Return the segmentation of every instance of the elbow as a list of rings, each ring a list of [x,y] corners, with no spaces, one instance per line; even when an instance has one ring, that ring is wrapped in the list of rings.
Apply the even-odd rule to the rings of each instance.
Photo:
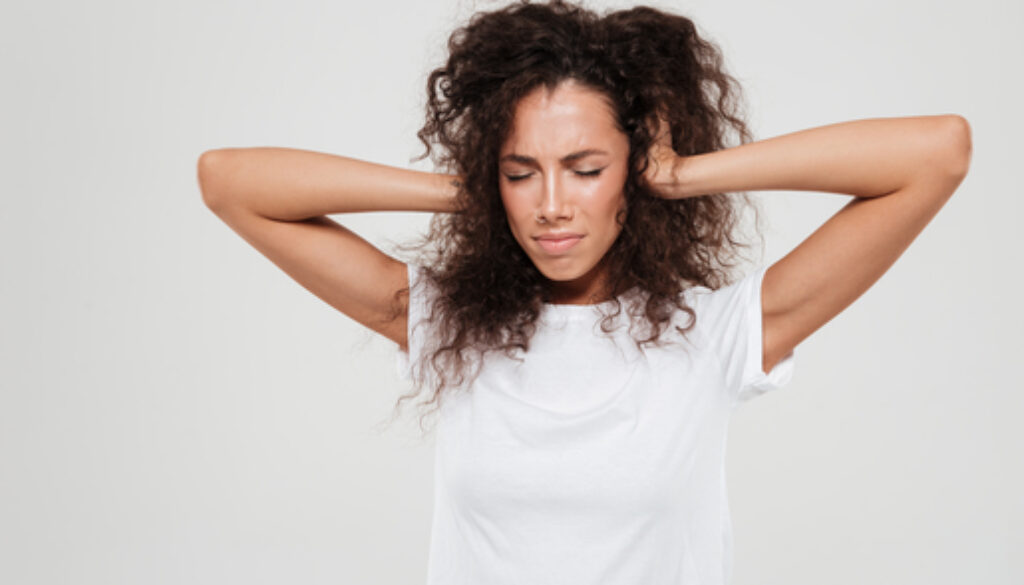
[[[960,181],[967,175],[972,157],[972,131],[967,119],[960,115],[951,114],[943,116],[944,120],[943,139],[941,143],[945,154],[943,168],[948,175]]]
[[[226,152],[223,148],[204,151],[200,156],[197,163],[197,179],[203,202],[208,208],[215,211],[223,203],[223,191],[218,184],[219,169],[222,165]]]

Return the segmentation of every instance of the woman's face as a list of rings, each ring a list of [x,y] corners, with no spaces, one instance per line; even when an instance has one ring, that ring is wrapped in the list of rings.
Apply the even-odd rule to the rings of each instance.
[[[543,86],[523,97],[517,105],[510,135],[499,153],[499,181],[501,196],[513,236],[542,274],[552,281],[552,301],[561,304],[587,304],[607,300],[601,297],[605,273],[603,259],[622,229],[615,221],[616,213],[626,205],[623,190],[627,174],[629,138],[617,128],[611,108],[599,93],[572,82],[564,82],[549,93]],[[547,236],[571,233],[571,239],[544,241]]]

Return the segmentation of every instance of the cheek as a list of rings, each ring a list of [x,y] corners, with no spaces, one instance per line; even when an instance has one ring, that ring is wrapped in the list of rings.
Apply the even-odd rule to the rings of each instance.
[[[608,225],[619,228],[616,218],[626,206],[625,198],[621,188],[616,188],[613,193],[607,195],[604,199],[604,203],[602,207],[602,215]]]
[[[609,175],[606,181],[600,185],[600,199],[604,205],[605,211],[613,215],[617,211],[625,206],[625,194],[624,194],[626,178],[625,173],[620,171]]]
[[[502,202],[506,219],[510,229],[514,236],[518,238],[522,230],[526,215],[524,215],[525,210],[521,208],[523,205],[517,205],[514,198],[506,197],[503,193],[502,198]]]

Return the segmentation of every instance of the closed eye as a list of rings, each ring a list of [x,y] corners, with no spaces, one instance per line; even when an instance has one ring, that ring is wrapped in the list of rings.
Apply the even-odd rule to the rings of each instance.
[[[587,177],[597,177],[604,169],[597,169],[592,171],[574,171],[578,176]],[[532,173],[521,175],[506,175],[507,180],[511,182],[519,181],[529,177]]]

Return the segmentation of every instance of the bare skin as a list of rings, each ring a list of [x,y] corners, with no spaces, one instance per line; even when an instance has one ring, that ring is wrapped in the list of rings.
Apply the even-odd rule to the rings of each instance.
[[[682,158],[674,153],[663,124],[660,142],[651,152],[660,163],[649,169],[648,180],[670,198],[691,197],[706,193],[766,190],[803,190],[854,195],[853,199],[788,254],[767,268],[762,284],[763,368],[766,373],[800,343],[856,300],[887,271],[937,213],[967,175],[972,152],[971,131],[966,119],[958,115],[927,116],[856,120],[812,128],[711,153]]]
[[[616,222],[615,213],[626,205],[623,190],[627,174],[629,138],[616,127],[613,113],[601,95],[572,83],[565,83],[551,92],[542,87],[523,98],[518,105],[511,134],[499,154],[500,177],[499,186],[509,225],[514,237],[541,273],[552,281],[552,301],[561,304],[588,304],[607,300],[602,291],[606,273],[602,260],[622,230]],[[551,233],[569,232],[581,236],[576,244],[566,251],[548,251],[534,238]]]
[[[326,153],[284,148],[258,147],[221,149],[204,152],[198,161],[198,178],[204,203],[239,235],[310,292],[349,317],[407,349],[408,297],[404,297],[399,318],[389,320],[395,293],[408,285],[407,265],[385,253],[349,229],[329,218],[326,214],[392,210],[453,212],[456,189],[451,176],[402,169]]]
[[[768,270],[762,283],[763,369],[768,372],[800,343],[852,303],[883,275],[942,207],[966,176],[971,156],[971,130],[965,119],[957,114],[850,121],[813,128],[705,154],[681,158],[673,152],[665,134],[652,149],[653,164],[645,177],[664,197],[677,198],[720,192],[772,190],[801,190],[854,195],[854,199]],[[387,321],[395,292],[409,284],[405,265],[326,216],[332,213],[397,210],[451,212],[456,191],[451,176],[400,169],[330,154],[282,148],[243,148],[210,150],[199,157],[198,176],[204,202],[221,219],[300,284],[343,313],[407,349],[407,304],[398,319]],[[555,283],[556,302],[589,303],[601,300],[602,258],[619,232],[613,216],[621,201],[624,134],[617,135],[598,96],[583,89],[561,86],[552,94],[535,94],[516,109],[515,132],[501,152],[527,156],[502,163],[501,193],[514,236],[542,273]],[[550,255],[532,237],[552,228],[583,233],[572,254]],[[564,160],[565,156],[591,148],[607,152]]]

